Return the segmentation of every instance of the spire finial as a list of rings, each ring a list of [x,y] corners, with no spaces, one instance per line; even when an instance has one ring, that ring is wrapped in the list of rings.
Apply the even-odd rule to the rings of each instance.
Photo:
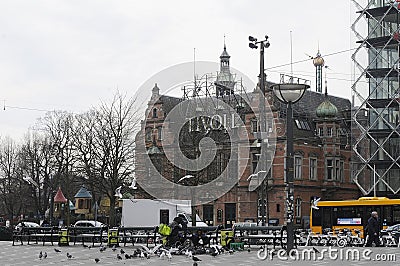
[[[224,50],[226,50],[226,45],[225,41],[226,35],[224,33]]]

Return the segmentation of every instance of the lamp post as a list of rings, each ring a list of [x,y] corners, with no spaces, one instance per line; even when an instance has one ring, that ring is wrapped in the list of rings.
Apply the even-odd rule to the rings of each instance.
[[[259,172],[263,171],[265,172],[267,164],[267,160],[266,153],[268,142],[263,140],[264,136],[262,134],[267,132],[266,128],[265,105],[264,96],[265,98],[265,84],[264,61],[264,48],[268,48],[270,45],[267,34],[264,39],[259,41],[255,38],[249,35],[249,48],[254,49],[260,48],[260,66],[259,83],[262,94],[260,97],[259,105],[260,109],[260,130],[261,134],[257,138],[261,140],[261,152]],[[265,183],[268,187],[268,179],[266,183],[265,182],[265,175],[261,184],[260,190],[261,208],[260,212],[261,218],[261,225],[265,227],[266,221],[266,203],[264,202],[266,189]],[[269,209],[267,212],[269,213]],[[266,222],[269,223],[269,221]]]
[[[286,133],[287,137],[286,152],[286,169],[285,173],[286,179],[287,197],[286,202],[287,206],[286,210],[287,230],[287,255],[294,248],[294,226],[293,222],[294,214],[294,160],[293,154],[294,152],[293,143],[293,112],[292,105],[300,100],[306,91],[310,86],[307,84],[300,83],[300,79],[297,79],[297,83],[294,83],[294,79],[293,76],[289,76],[289,82],[285,83],[284,79],[285,75],[281,75],[281,84],[277,84],[272,86],[274,92],[279,101],[287,105],[286,124]]]

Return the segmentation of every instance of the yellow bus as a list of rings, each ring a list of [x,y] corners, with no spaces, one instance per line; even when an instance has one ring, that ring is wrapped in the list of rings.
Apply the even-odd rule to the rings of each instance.
[[[362,197],[357,200],[331,201],[319,201],[311,208],[310,219],[310,228],[313,233],[322,233],[322,229],[329,228],[333,230],[338,229],[340,230],[345,228],[350,229],[357,229],[361,231],[362,237],[369,218],[372,211],[378,211],[381,228],[384,229],[388,226],[396,224],[400,224],[400,199],[391,199],[384,197]]]

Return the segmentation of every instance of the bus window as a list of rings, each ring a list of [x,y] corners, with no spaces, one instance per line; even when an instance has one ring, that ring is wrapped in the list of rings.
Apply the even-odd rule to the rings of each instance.
[[[383,206],[383,217],[381,217],[382,221],[383,221],[383,225],[386,226],[393,225],[393,217],[392,212],[393,207],[391,206]]]
[[[325,228],[331,228],[332,226],[332,222],[331,217],[332,209],[334,208],[330,207],[325,207],[323,208],[323,212],[322,227]]]
[[[332,218],[333,224],[336,225],[362,225],[362,207],[350,206],[348,207],[333,207]]]
[[[312,209],[312,226],[321,226],[321,220],[322,208],[318,209]]]
[[[400,223],[400,206],[396,205],[394,206],[393,207],[393,224],[397,224]]]

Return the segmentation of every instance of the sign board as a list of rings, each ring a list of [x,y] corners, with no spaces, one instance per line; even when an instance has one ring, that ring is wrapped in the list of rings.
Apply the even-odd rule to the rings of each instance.
[[[337,225],[361,225],[361,218],[337,218]]]

